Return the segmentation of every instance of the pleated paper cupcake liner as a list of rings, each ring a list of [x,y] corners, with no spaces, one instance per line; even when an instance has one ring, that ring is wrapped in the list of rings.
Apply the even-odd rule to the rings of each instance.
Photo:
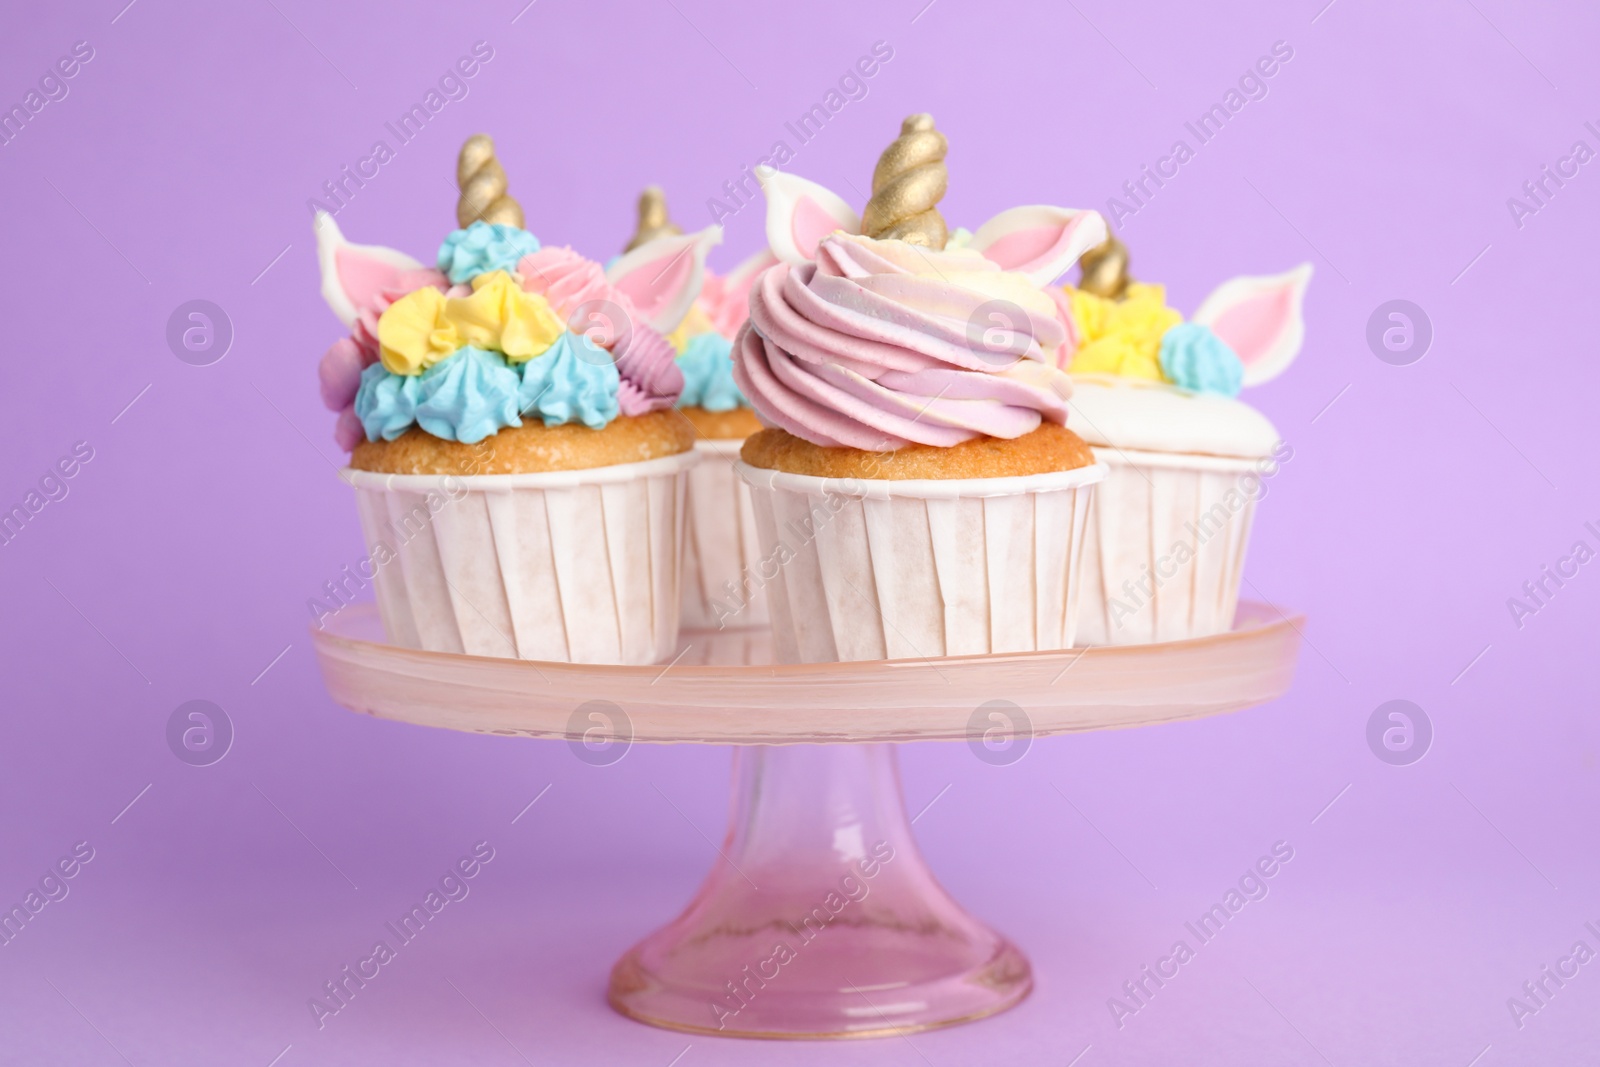
[[[1093,487],[1107,473],[1103,465],[1027,477],[949,480],[824,479],[740,465],[737,470],[749,485],[762,551],[755,570],[769,596],[776,657],[788,663],[918,658],[1067,648],[1074,642],[1081,543]]]
[[[703,460],[688,472],[681,625],[695,629],[766,626],[770,620],[766,593],[752,577],[760,548],[748,487],[733,469],[743,440],[701,440],[694,445]]]
[[[649,461],[572,471],[500,475],[392,475],[346,469],[342,475],[355,489],[364,535],[376,572],[374,580],[380,615],[392,643],[433,651],[565,662],[647,664],[670,657],[677,649],[682,531],[687,473],[700,457],[687,452]]]
[[[1260,485],[1256,460],[1095,448],[1097,459],[1111,470],[1096,494],[1085,539],[1084,580],[1078,627],[1079,641],[1089,645],[1122,645],[1179,640],[1229,631],[1236,613],[1247,545]]]

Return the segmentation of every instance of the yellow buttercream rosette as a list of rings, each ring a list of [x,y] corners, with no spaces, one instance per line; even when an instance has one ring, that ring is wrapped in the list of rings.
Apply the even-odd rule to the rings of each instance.
[[[467,345],[502,352],[509,362],[524,362],[545,353],[566,328],[543,295],[526,293],[505,270],[478,275],[472,281],[472,296],[446,297],[433,287],[422,288],[395,301],[380,317],[378,327],[381,362],[388,371],[401,375],[416,375]]]
[[[1182,321],[1181,313],[1165,305],[1164,285],[1132,283],[1121,300],[1113,300],[1070,287],[1066,288],[1072,313],[1080,335],[1080,342],[1069,369],[1072,374],[1100,373],[1159,381],[1164,380],[1159,361],[1161,338],[1166,331]]]

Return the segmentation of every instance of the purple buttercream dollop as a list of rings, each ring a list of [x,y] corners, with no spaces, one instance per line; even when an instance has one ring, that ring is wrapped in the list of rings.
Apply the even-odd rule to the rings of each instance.
[[[614,345],[612,351],[620,380],[618,398],[621,414],[631,416],[672,408],[683,389],[685,381],[676,361],[676,353],[671,344],[657,330],[636,322]]]

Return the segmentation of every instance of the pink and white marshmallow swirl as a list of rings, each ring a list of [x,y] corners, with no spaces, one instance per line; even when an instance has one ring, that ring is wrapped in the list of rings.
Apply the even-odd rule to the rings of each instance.
[[[1008,272],[972,250],[933,251],[894,240],[879,240],[838,232],[821,241],[815,263],[780,264],[761,274],[750,294],[750,318],[734,344],[734,380],[765,421],[817,445],[881,451],[917,444],[948,447],[982,435],[1011,439],[1033,431],[1045,420],[1064,425],[1072,383],[1052,357],[1066,338],[1052,299],[1023,275]]]

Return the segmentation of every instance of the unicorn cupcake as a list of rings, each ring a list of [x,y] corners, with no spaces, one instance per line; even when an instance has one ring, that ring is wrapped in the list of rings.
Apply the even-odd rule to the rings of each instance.
[[[748,489],[732,468],[744,439],[763,427],[734,380],[731,341],[748,316],[748,293],[757,274],[778,261],[764,248],[723,277],[707,271],[698,297],[669,339],[685,382],[675,406],[695,432],[694,448],[704,460],[689,472],[685,512],[682,624],[697,629],[768,625],[767,599],[754,569],[760,553]],[[651,185],[639,197],[637,228],[612,271],[625,271],[637,249],[683,232],[671,222],[662,189]]]
[[[1304,338],[1302,306],[1312,269],[1307,263],[1279,275],[1232,278],[1210,293],[1189,321],[1166,304],[1164,287],[1131,280],[1127,249],[1113,237],[1084,255],[1079,286],[1063,289],[1075,334],[1068,364],[1076,386],[1071,402],[1074,424],[1111,471],[1097,492],[1085,542],[1085,578],[1078,633],[1086,644],[1124,644],[1174,640],[1224,632],[1232,627],[1255,505],[1291,450],[1264,415],[1236,398],[1242,389],[1280,375],[1298,354]]]
[[[395,249],[349,244],[329,215],[315,219],[324,297],[351,333],[328,349],[320,369],[324,401],[340,414],[335,436],[352,455],[345,477],[353,485],[372,558],[380,613],[392,642],[430,650],[577,662],[649,663],[671,654],[677,641],[681,505],[686,473],[696,461],[692,432],[672,410],[684,383],[666,335],[676,329],[699,292],[707,250],[720,239],[720,228],[650,242],[612,274],[569,248],[544,247],[528,229],[489,137],[469,138],[458,160],[457,229],[444,238],[431,268]]]
[[[750,319],[734,343],[734,378],[768,427],[743,445],[741,472],[752,488],[779,653],[801,661],[888,659],[1064,648],[1074,643],[1079,548],[1092,487],[1106,472],[1067,424],[1073,383],[1058,364],[1069,334],[1061,302],[1045,288],[1106,235],[1104,222],[1095,212],[1031,206],[1000,213],[953,248],[938,204],[947,189],[946,141],[928,115],[912,115],[878,161],[866,210],[860,216],[837,194],[795,176],[764,171],[769,246],[782,263],[760,274],[750,296]]]

